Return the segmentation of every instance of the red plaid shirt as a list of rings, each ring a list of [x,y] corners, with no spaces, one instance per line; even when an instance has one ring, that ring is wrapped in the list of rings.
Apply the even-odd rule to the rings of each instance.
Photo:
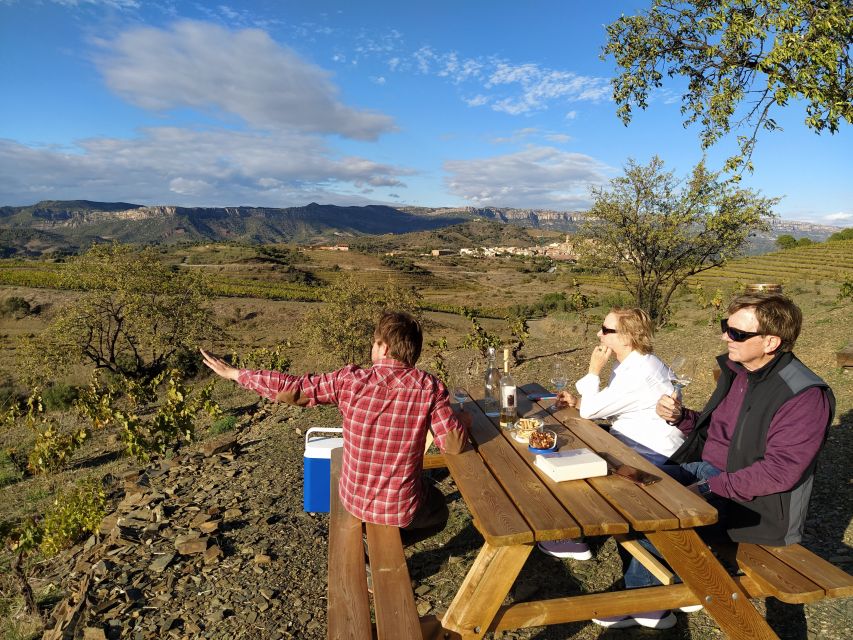
[[[387,357],[365,370],[352,364],[331,373],[296,376],[270,371],[240,370],[238,383],[274,401],[280,392],[297,393],[301,404],[307,399],[307,405],[336,404],[343,416],[344,449],[339,495],[343,505],[349,512],[367,522],[403,527],[411,523],[425,496],[422,469],[427,430],[431,428],[437,445],[443,450],[445,437],[450,430],[465,430],[452,411],[445,385],[432,375]]]

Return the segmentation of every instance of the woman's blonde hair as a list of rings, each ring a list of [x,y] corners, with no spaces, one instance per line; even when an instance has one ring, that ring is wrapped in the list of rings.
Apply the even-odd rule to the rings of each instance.
[[[642,354],[653,353],[654,324],[648,314],[640,308],[629,308],[615,307],[609,312],[617,316],[617,332],[627,335],[630,339],[632,348]]]

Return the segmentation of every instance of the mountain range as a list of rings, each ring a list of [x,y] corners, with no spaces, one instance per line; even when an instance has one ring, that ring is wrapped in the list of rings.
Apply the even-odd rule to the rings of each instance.
[[[348,207],[311,203],[305,206],[287,208],[146,206],[122,202],[107,203],[80,200],[76,201],[43,201],[30,206],[0,207],[0,255],[35,255],[57,251],[77,250],[94,242],[117,241],[133,243],[221,242],[230,241],[253,243],[344,243],[359,236],[434,230],[478,219],[486,219],[501,223],[568,232],[574,232],[585,213],[527,209],[458,207],[436,208],[406,206],[397,208],[379,205]],[[778,220],[772,234],[755,238],[757,244],[772,246],[774,237],[784,232],[821,241],[839,229],[834,227]]]

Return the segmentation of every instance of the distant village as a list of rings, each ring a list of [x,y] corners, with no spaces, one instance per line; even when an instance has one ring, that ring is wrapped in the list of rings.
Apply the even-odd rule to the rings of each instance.
[[[546,245],[525,247],[503,246],[468,248],[462,248],[458,250],[436,248],[423,255],[433,257],[452,255],[458,255],[470,257],[493,258],[508,255],[531,257],[542,256],[561,261],[576,262],[578,257],[568,234],[563,242],[554,242]],[[349,251],[349,245],[329,245],[316,247],[317,249],[331,251]],[[385,255],[394,255],[399,252],[389,252]]]

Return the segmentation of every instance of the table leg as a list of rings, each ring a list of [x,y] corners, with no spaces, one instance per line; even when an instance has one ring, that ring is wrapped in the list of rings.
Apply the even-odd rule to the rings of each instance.
[[[442,620],[442,626],[446,629],[459,633],[462,638],[480,638],[485,635],[498,609],[503,603],[532,549],[534,545],[528,544],[508,546],[493,546],[485,542]]]
[[[648,532],[647,536],[682,580],[691,590],[727,637],[733,640],[751,640],[755,639],[778,640],[778,637],[750,602],[747,596],[716,558],[695,530],[666,531]]]

